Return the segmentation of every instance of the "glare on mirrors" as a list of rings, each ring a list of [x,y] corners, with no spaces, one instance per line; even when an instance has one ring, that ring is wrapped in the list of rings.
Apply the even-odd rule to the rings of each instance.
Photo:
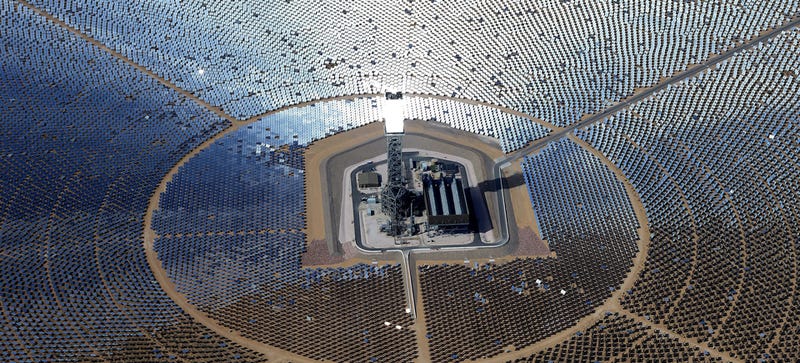
[[[405,101],[402,96],[402,93],[397,93],[387,93],[386,98],[383,104],[383,115],[385,122],[385,131],[387,134],[394,133],[404,133],[405,107]]]

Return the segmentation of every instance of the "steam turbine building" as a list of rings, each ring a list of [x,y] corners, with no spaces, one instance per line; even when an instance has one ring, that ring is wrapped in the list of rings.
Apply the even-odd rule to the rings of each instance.
[[[800,0],[735,1],[364,1],[171,1],[7,0],[0,3],[0,299],[0,362],[455,362],[487,360],[509,362],[795,362],[800,356],[800,39]],[[381,153],[386,138],[388,174],[381,190],[375,169],[365,180],[364,215],[376,216],[362,229],[351,228],[361,212],[346,171]],[[421,171],[413,162],[445,155],[474,172],[457,172]],[[454,225],[468,222],[478,235],[497,232],[496,246],[485,246],[480,235],[459,247]],[[359,234],[383,244],[368,251],[354,244]],[[425,135],[404,133],[405,118],[410,129],[425,124]],[[431,233],[409,233],[427,225],[438,227]]]

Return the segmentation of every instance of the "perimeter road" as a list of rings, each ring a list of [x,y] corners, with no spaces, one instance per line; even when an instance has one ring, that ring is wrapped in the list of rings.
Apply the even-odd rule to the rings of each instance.
[[[800,17],[794,16],[792,20],[779,27],[763,33],[723,53],[708,59],[703,63],[688,68],[669,77],[665,82],[656,84],[640,93],[633,95],[598,113],[587,116],[583,119],[562,129],[558,129],[545,137],[534,141],[525,147],[497,159],[495,165],[495,177],[499,176],[500,167],[568,135],[577,129],[586,127],[615,114],[667,87],[692,77],[748,49],[800,24]],[[191,92],[181,88],[129,58],[54,16],[34,6],[25,0],[16,0],[19,4],[48,19],[53,23],[126,63],[224,119],[234,124],[247,124],[267,115],[282,111],[284,107],[251,117],[243,122],[227,114],[219,107],[210,104]],[[264,353],[271,357],[275,354],[274,350],[260,343],[242,337],[214,323],[209,324],[208,319],[197,319],[203,315],[197,312],[191,314],[193,307],[179,304],[196,319],[219,334],[250,349]],[[414,294],[409,255],[399,250],[403,255],[403,263],[407,268],[404,279],[411,288],[407,293],[413,300]],[[288,352],[283,353],[302,362],[308,359]],[[410,305],[413,314],[416,315],[416,301],[410,300]],[[293,107],[324,101],[316,100],[302,103]],[[349,99],[357,96],[331,97],[331,99]],[[500,203],[505,204],[504,195]],[[157,258],[149,254],[148,259]],[[160,281],[164,290],[164,281]],[[507,232],[506,228],[505,235],[507,241]],[[500,217],[507,220],[507,216]],[[162,280],[167,280],[162,276]]]

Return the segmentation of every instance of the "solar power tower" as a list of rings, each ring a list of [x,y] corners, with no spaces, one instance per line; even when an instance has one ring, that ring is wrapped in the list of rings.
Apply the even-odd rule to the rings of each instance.
[[[387,145],[388,180],[382,192],[381,197],[382,212],[390,218],[390,224],[389,235],[398,236],[404,234],[406,227],[404,221],[403,214],[407,191],[403,184],[402,155],[402,144],[404,133],[404,107],[403,96],[401,92],[392,93],[387,91],[384,108],[385,134]]]

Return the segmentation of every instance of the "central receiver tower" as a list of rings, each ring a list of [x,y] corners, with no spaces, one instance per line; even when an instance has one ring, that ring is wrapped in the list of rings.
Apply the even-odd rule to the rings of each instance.
[[[387,184],[382,191],[381,196],[382,211],[390,220],[389,233],[394,236],[401,236],[406,230],[403,213],[407,198],[407,190],[403,182],[402,155],[402,148],[404,132],[404,118],[403,113],[404,109],[403,96],[401,92],[392,93],[388,92],[386,96],[385,113],[385,135],[387,143],[387,154],[388,176]]]

